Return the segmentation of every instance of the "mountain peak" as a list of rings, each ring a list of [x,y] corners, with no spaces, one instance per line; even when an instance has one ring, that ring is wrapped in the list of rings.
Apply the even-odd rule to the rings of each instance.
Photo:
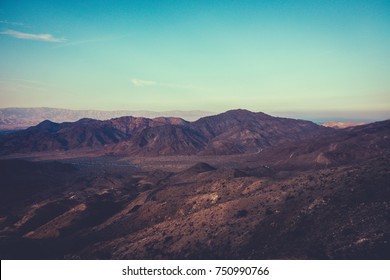
[[[164,124],[180,125],[184,125],[188,122],[181,118],[175,117],[158,117],[151,120]]]
[[[254,112],[244,109],[233,109],[220,114],[217,116],[222,116],[227,117],[225,116],[240,118],[252,118],[254,117],[264,119],[275,118],[271,116],[262,112]]]
[[[253,114],[253,112],[246,109],[243,109],[239,108],[237,109],[232,109],[225,112],[226,113],[246,113]]]
[[[87,123],[92,121],[96,121],[96,119],[88,118],[83,118],[79,120],[78,119],[77,123]]]
[[[60,125],[59,124],[51,121],[49,120],[45,120],[43,121],[34,127],[30,127],[32,128],[36,128],[39,129],[48,130],[56,128]]]
[[[49,125],[58,124],[49,120],[45,120],[43,121],[36,126],[39,127],[44,127]]]

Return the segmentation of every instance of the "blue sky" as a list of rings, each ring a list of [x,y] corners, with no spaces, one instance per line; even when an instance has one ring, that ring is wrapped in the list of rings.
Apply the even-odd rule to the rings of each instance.
[[[74,109],[137,110],[204,110],[219,112],[234,108],[244,108],[255,111],[274,112],[290,112],[360,114],[390,117],[390,1],[168,1],[17,1],[1,0],[0,8],[0,107],[58,107]]]

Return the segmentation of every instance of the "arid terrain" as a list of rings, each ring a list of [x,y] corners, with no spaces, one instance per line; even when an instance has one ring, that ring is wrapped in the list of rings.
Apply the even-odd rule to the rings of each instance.
[[[179,118],[161,118],[123,117],[107,120],[82,119],[76,122],[58,123],[46,121],[27,129],[0,136],[0,259],[390,259],[390,120],[343,128],[323,127],[308,121],[273,117],[263,113],[254,113],[244,110],[234,110],[190,122]]]
[[[187,120],[194,120],[212,114],[211,112],[203,111],[167,111],[163,112],[145,111],[131,111],[121,110],[113,111],[91,110],[73,110],[57,108],[50,108],[43,107],[39,108],[0,108],[0,131],[18,130],[27,128],[31,126],[34,126],[45,120],[50,120],[54,122],[73,122],[83,118],[90,118],[100,120],[104,120],[117,117],[126,116],[139,116],[153,118],[162,116],[181,117]]]

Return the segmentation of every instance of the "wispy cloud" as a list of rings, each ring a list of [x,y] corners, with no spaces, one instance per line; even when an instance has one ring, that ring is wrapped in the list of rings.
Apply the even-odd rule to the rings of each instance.
[[[184,84],[168,83],[159,83],[160,86],[172,88],[187,89],[195,89],[199,90],[201,88],[196,87],[196,86]]]
[[[135,78],[131,80],[131,83],[135,86],[139,87],[146,86],[150,86],[157,85],[158,83],[154,81],[150,81],[146,80],[136,79]]]
[[[163,87],[172,88],[183,89],[187,89],[204,90],[203,88],[195,87],[197,86],[183,84],[171,83],[166,83],[148,80],[145,80],[134,78],[130,80],[132,84],[137,87],[152,86]]]
[[[113,41],[122,39],[127,37],[131,35],[130,34],[126,34],[124,35],[107,37],[90,39],[84,40],[75,41],[67,42],[63,44],[55,45],[57,46],[53,47],[55,49],[68,47],[81,45],[94,43],[105,42]]]
[[[9,29],[8,30],[1,32],[0,33],[1,34],[6,35],[20,39],[33,40],[43,41],[48,42],[63,42],[66,40],[63,38],[56,38],[54,37],[50,34],[37,34],[25,33]]]
[[[26,90],[45,91],[50,90],[48,89],[52,87],[51,86],[45,83],[38,81],[22,79],[1,79],[0,77],[0,90],[6,91],[17,92],[26,92]]]
[[[53,49],[63,48],[65,47],[81,45],[90,43],[101,42],[106,40],[96,39],[92,39],[90,40],[82,40],[78,41],[70,42],[64,44],[56,45]]]
[[[0,20],[0,24],[4,24],[16,26],[23,26],[24,24],[20,22],[13,22],[6,20]]]

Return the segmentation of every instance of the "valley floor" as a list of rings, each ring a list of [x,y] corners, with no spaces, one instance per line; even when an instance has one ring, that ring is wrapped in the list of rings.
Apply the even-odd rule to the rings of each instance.
[[[266,153],[259,152],[248,155],[226,156],[134,157],[88,157],[84,155],[52,155],[48,154],[30,155],[28,159],[10,158],[0,160],[0,181],[2,185],[0,203],[0,259],[390,259],[390,157],[385,155],[357,163],[325,165],[285,165],[270,161]]]

